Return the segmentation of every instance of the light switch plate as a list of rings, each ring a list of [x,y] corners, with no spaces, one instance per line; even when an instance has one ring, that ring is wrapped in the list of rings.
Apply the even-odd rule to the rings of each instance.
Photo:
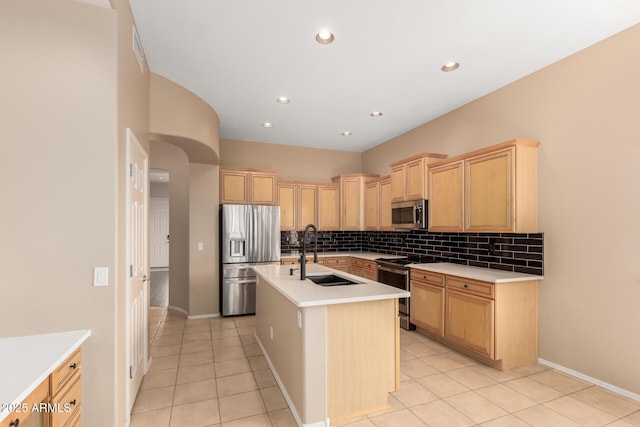
[[[94,275],[93,286],[96,287],[104,287],[108,286],[108,267],[94,267]]]

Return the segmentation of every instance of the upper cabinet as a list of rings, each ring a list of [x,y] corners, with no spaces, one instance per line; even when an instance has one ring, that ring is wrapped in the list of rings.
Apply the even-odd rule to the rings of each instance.
[[[340,203],[340,220],[341,230],[364,230],[365,226],[365,183],[371,180],[377,179],[379,175],[357,174],[342,175],[333,178],[334,182],[340,183],[341,202]]]
[[[278,203],[277,180],[277,171],[233,168],[220,168],[220,204],[248,204],[275,205]]]
[[[385,176],[378,180],[372,181],[366,183],[365,202],[365,229],[373,231],[382,230],[392,230],[391,211],[391,180],[390,176]]]
[[[315,184],[280,181],[277,183],[278,191],[278,197],[280,209],[280,218],[281,230],[286,230],[290,231],[299,230],[303,230],[307,224],[312,224],[317,225],[318,215],[318,185]]]
[[[429,195],[427,175],[429,164],[439,160],[445,159],[447,155],[424,153],[396,162],[390,165],[391,169],[391,186],[392,202],[397,202],[411,200],[429,199]]]
[[[429,231],[507,232],[530,233],[537,231],[537,152],[538,142],[519,139],[515,139],[510,141],[456,157],[432,166],[429,172],[429,181],[435,197],[431,198],[429,209],[430,221]]]
[[[320,184],[317,186],[318,192],[318,230],[331,231],[340,230],[340,188],[339,184]]]

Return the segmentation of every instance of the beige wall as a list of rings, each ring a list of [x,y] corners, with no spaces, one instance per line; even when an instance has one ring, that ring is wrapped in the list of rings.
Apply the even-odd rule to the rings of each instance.
[[[151,111],[150,132],[154,135],[154,139],[170,142],[184,150],[188,156],[190,162],[210,164],[219,164],[219,120],[216,112],[200,98],[183,87],[159,75],[152,73],[150,82],[151,92]]]
[[[158,141],[151,141],[150,167],[169,171],[169,229],[170,239],[169,262],[169,307],[177,307],[189,314],[189,225],[189,205],[190,167],[187,156],[181,149],[169,143]]]
[[[640,370],[636,367],[640,356],[640,244],[640,168],[637,163],[640,158],[640,57],[637,53],[640,42],[640,24],[630,29],[362,154],[364,172],[385,174],[389,163],[411,153],[423,151],[439,152],[454,155],[517,137],[539,140],[539,230],[545,233],[545,280],[541,283],[540,304],[540,357],[544,359],[640,395]]]
[[[315,149],[247,141],[231,140],[222,139],[220,145],[220,165],[230,167],[239,167],[278,170],[278,179],[330,182],[332,177],[340,174],[361,172],[361,154],[357,153],[333,150]]]
[[[0,17],[0,50],[2,57],[0,77],[0,127],[2,134],[0,161],[0,197],[2,204],[0,211],[0,286],[3,304],[0,313],[0,333],[1,337],[91,328],[92,334],[84,346],[83,367],[83,417],[85,426],[112,427],[119,424],[117,409],[125,395],[116,394],[119,352],[117,312],[119,280],[117,246],[119,189],[117,185],[118,140],[121,134],[117,127],[117,90],[116,11],[68,0],[7,0],[2,2]],[[109,287],[92,287],[93,269],[96,265],[109,267]]]
[[[204,316],[219,313],[219,205],[218,189],[219,185],[219,166],[203,164],[190,163],[189,195],[189,235],[189,316]],[[202,243],[203,250],[198,250],[198,243]]]

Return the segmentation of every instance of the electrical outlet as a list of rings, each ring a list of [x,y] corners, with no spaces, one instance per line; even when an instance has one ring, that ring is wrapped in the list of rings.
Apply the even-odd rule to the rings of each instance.
[[[273,331],[273,327],[270,326],[270,340],[273,341],[273,337],[274,335]]]
[[[297,311],[297,320],[298,328],[301,329],[302,329],[302,316],[300,311]]]

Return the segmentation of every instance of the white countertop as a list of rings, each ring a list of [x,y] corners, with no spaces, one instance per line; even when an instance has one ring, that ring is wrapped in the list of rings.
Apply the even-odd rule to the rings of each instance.
[[[79,346],[90,336],[91,332],[87,329],[67,332],[6,338],[0,338],[0,406],[0,422],[10,414],[8,407],[18,405],[55,369]]]
[[[522,281],[543,280],[545,276],[534,275],[521,273],[511,272],[500,270],[477,267],[473,267],[450,263],[428,263],[424,264],[412,264],[408,267],[449,275],[450,275],[482,281],[496,283],[518,282]]]
[[[347,273],[316,264],[311,263],[306,265],[307,276],[322,274],[335,274],[362,283],[355,285],[333,286],[320,286],[308,280],[300,281],[300,272],[297,270],[290,276],[290,265],[265,265],[253,267],[257,274],[271,285],[298,307],[306,307],[377,300],[401,298],[405,298],[410,296],[409,292],[390,286]]]
[[[370,260],[375,260],[379,258],[402,258],[406,256],[371,252],[355,251],[343,251],[341,252],[326,252],[318,253],[318,257],[333,257],[348,256],[360,258]],[[301,255],[301,251],[296,252],[284,253],[281,254],[281,259],[288,258],[297,258]],[[313,256],[313,251],[307,251],[306,256]]]

